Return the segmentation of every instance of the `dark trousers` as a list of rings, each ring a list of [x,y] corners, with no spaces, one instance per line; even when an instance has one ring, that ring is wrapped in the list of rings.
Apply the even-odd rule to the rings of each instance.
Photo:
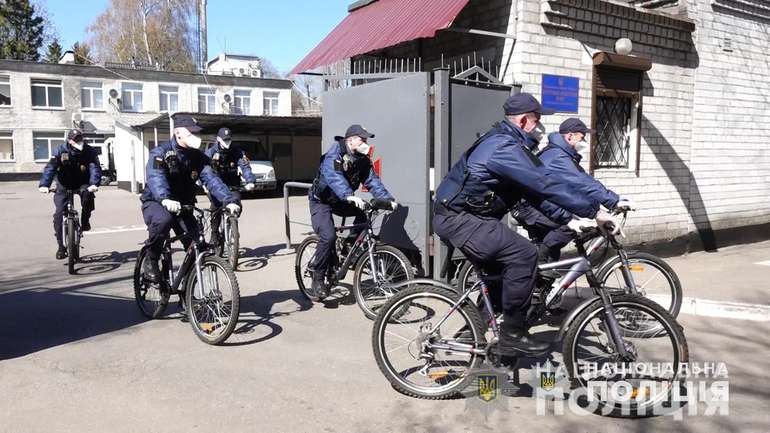
[[[67,198],[66,189],[60,185],[57,189],[53,197],[55,207],[55,211],[53,215],[53,225],[56,239],[59,247],[63,247],[62,221],[63,215],[67,202]],[[91,214],[95,207],[95,198],[93,193],[89,192],[83,187],[78,193],[80,197],[81,208],[81,223],[89,222]]]
[[[211,220],[211,233],[218,233],[220,225],[221,219],[221,215],[212,215]],[[211,205],[209,210],[213,212],[219,209],[223,206],[223,203],[216,199],[213,195],[209,193],[208,195]],[[235,199],[235,203],[242,207],[241,204],[241,195],[239,191],[231,191],[231,193]]]
[[[159,202],[153,201],[147,201],[142,204],[142,209],[143,217],[148,229],[148,238],[145,244],[150,246],[148,253],[149,257],[156,260],[160,257],[161,252],[164,241],[169,238],[169,230],[173,229],[177,236],[185,232],[197,237],[198,233],[198,225],[196,220],[192,214],[188,213],[183,213],[178,216],[173,215],[164,207]],[[189,247],[189,242],[184,243],[185,248]]]
[[[489,268],[493,263],[502,267],[502,308],[504,313],[522,318],[530,304],[537,263],[537,249],[529,240],[511,230],[500,221],[494,218],[481,217],[466,213],[454,214],[434,215],[433,225],[435,233],[461,250],[468,259],[478,268]],[[494,288],[496,283],[493,279],[489,281],[485,280],[485,284]]]
[[[312,267],[316,273],[324,274],[328,268],[330,259],[334,251],[336,238],[336,232],[332,215],[336,215],[346,217],[354,217],[354,225],[366,222],[366,216],[363,211],[346,202],[339,203],[334,205],[326,204],[312,198],[309,201],[312,226],[313,230],[320,238],[315,254],[312,261]]]
[[[538,245],[538,258],[539,262],[544,262],[559,261],[562,248],[569,244],[573,238],[572,230],[568,226],[564,225],[555,227],[537,224],[533,225],[522,224],[532,241]]]

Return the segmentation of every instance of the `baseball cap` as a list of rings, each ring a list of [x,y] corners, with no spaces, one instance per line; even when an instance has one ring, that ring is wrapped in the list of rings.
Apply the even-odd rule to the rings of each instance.
[[[593,133],[596,131],[587,127],[584,122],[577,118],[569,118],[560,124],[559,131],[560,134],[574,133],[578,132],[586,134]]]
[[[183,127],[187,129],[191,132],[196,132],[201,131],[202,128],[199,126],[197,120],[193,117],[189,115],[178,115],[174,117],[174,126],[175,128],[179,127]]]
[[[220,128],[217,134],[218,137],[223,139],[224,140],[231,140],[232,138],[232,132],[229,128],[225,127],[221,127],[223,128]]]
[[[532,95],[528,93],[519,93],[509,97],[504,104],[503,108],[506,115],[514,115],[532,112],[544,115],[550,115],[555,113],[555,110],[543,108],[539,101]]]
[[[365,128],[358,124],[354,124],[349,127],[346,132],[344,138],[348,138],[354,136],[358,136],[364,139],[372,138],[376,136],[365,129]]]
[[[69,130],[67,135],[67,139],[69,140],[73,140],[78,141],[78,139],[82,139],[83,137],[82,131],[76,128],[72,128],[74,129]]]

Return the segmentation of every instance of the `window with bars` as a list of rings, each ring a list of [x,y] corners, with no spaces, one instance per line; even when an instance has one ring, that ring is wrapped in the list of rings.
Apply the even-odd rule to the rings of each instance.
[[[639,132],[638,123],[641,113],[641,93],[642,73],[637,70],[628,70],[613,68],[604,68],[596,67],[594,73],[594,100],[593,113],[595,134],[592,138],[591,169],[617,169],[638,170],[637,157],[639,150]]]

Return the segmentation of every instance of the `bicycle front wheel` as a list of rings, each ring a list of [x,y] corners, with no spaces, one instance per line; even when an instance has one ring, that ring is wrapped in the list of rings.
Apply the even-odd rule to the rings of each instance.
[[[313,272],[311,263],[317,249],[319,238],[316,234],[306,238],[297,248],[295,262],[295,276],[298,287],[303,296],[309,300],[314,301],[318,299],[318,295],[312,289]]]
[[[389,245],[377,245],[372,253],[374,264],[366,251],[356,265],[354,275],[353,290],[356,301],[366,317],[371,320],[375,318],[379,310],[389,298],[399,291],[391,285],[414,279],[414,273],[408,258],[398,249]]]
[[[226,252],[228,260],[233,269],[236,270],[237,268],[239,257],[239,235],[238,218],[234,216],[231,216],[227,218],[226,222],[228,229],[226,230],[227,238],[225,242],[227,250]]]
[[[610,326],[604,305],[600,299],[589,305],[572,323],[564,340],[564,362],[574,385],[582,387],[585,394],[578,401],[588,406],[595,405],[592,409],[599,414],[626,417],[643,417],[659,413],[664,410],[675,410],[687,403],[682,401],[683,389],[681,385],[683,363],[687,363],[689,359],[687,342],[681,328],[670,314],[654,301],[634,295],[621,295],[613,298],[612,305],[613,315],[620,328],[621,340],[626,353],[622,355],[609,332]],[[633,335],[627,333],[628,328],[637,330]]]
[[[69,216],[66,220],[66,237],[68,260],[68,270],[69,274],[74,275],[76,272],[75,267],[78,257],[78,250],[79,246],[77,240],[77,230],[74,219]]]
[[[634,280],[637,292],[641,295],[658,303],[670,313],[675,319],[678,315],[682,302],[682,289],[680,281],[673,269],[662,259],[651,254],[640,252],[635,252],[628,255],[629,270]],[[614,292],[622,292],[629,293],[623,275],[623,265],[617,256],[605,263],[597,278],[603,286]]]
[[[378,314],[373,327],[372,342],[375,359],[381,371],[396,390],[406,395],[427,399],[442,399],[457,396],[468,387],[482,359],[477,350],[483,350],[486,345],[482,320],[475,306],[467,303],[457,308],[458,295],[452,291],[429,285],[419,285],[401,291],[389,299]]]
[[[214,345],[223,343],[232,333],[238,321],[240,300],[239,287],[234,271],[224,259],[213,255],[204,258],[201,264],[201,282],[194,268],[188,278],[186,293],[186,306],[189,321],[196,335],[205,343]]]

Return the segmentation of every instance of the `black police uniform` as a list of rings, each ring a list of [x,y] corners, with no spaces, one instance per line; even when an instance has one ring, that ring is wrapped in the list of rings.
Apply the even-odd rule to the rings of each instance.
[[[53,224],[56,238],[59,249],[63,250],[62,227],[62,219],[67,197],[66,190],[75,190],[80,197],[82,210],[81,219],[81,225],[87,228],[90,224],[90,216],[95,207],[95,198],[93,193],[86,190],[87,186],[99,186],[101,181],[101,170],[96,150],[84,143],[82,150],[78,150],[67,142],[60,145],[53,153],[43,172],[40,182],[39,187],[49,188],[56,176],[57,186],[53,199],[55,206],[55,211],[53,215]],[[78,130],[73,130],[68,133],[68,140],[83,136]]]

